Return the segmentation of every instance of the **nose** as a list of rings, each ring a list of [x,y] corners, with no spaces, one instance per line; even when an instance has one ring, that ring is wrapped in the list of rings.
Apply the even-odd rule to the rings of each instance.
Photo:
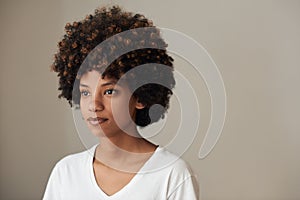
[[[89,111],[94,112],[96,112],[104,110],[104,106],[102,102],[96,99],[92,100],[89,104],[89,108],[88,106]]]

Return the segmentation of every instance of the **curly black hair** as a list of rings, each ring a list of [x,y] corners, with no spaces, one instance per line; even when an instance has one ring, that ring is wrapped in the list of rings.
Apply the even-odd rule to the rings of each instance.
[[[121,76],[126,75],[126,79],[129,80],[129,87],[134,89],[133,94],[146,108],[136,110],[136,116],[135,123],[139,126],[144,127],[163,118],[165,113],[169,106],[169,100],[175,85],[175,81],[173,73],[173,58],[167,54],[166,49],[167,45],[161,37],[159,29],[154,26],[151,20],[147,19],[144,15],[123,11],[119,6],[114,6],[109,8],[104,7],[96,9],[94,13],[87,16],[84,20],[66,24],[64,37],[58,44],[59,49],[54,57],[54,61],[51,67],[53,71],[58,73],[59,81],[59,89],[61,92],[58,97],[67,99],[72,108],[73,104],[78,108],[80,103],[79,80],[83,74],[94,69],[101,72],[102,78],[107,77],[119,80]],[[152,63],[141,71],[129,73],[132,68],[150,63]],[[135,49],[111,60],[110,59],[119,55],[117,49]],[[149,77],[150,74],[154,83],[145,82],[145,79],[140,77]],[[98,46],[103,42],[111,38],[115,38],[104,46]],[[120,35],[125,31],[132,31],[130,36]],[[166,68],[159,67],[160,65],[168,66]],[[158,104],[162,106],[152,106]],[[140,28],[144,28],[140,32]]]

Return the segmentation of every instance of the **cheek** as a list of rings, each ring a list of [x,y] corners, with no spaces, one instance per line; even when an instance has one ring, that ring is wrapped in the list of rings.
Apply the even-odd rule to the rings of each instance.
[[[80,110],[81,112],[83,117],[85,117],[87,113],[87,106],[85,102],[81,100],[80,101]]]
[[[131,120],[135,113],[135,105],[131,102],[121,100],[119,101],[115,100],[117,101],[112,101],[111,108],[111,114],[115,121],[116,121],[117,119],[120,124],[128,123],[129,120]]]

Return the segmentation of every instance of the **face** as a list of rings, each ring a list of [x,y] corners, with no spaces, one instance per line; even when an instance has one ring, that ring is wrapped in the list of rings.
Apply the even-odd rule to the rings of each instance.
[[[132,92],[131,92],[126,83],[117,84],[117,80],[113,79],[106,78],[102,79],[101,74],[94,70],[86,73],[81,77],[79,90],[81,95],[80,100],[80,107],[82,115],[87,124],[88,127],[94,135],[99,136],[113,137],[119,134],[132,134],[129,132],[135,130],[136,126],[132,119],[136,118],[135,117],[136,109],[140,109],[144,106],[138,102],[135,98],[131,97]]]

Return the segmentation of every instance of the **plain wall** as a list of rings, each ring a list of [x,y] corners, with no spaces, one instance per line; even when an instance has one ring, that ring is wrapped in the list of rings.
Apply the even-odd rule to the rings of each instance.
[[[68,0],[18,1],[0,0],[0,7],[0,64],[1,68],[0,89],[1,94],[0,111],[0,199],[18,200],[41,199],[52,168],[57,161],[67,154],[79,152],[86,149],[77,133],[68,103],[64,100],[58,100],[58,83],[56,75],[50,72],[50,67],[57,43],[62,38],[64,26],[67,22],[79,20],[99,6],[117,3],[129,11],[138,12],[153,20],[157,26],[173,29],[187,34],[203,45],[218,66],[226,87],[227,101],[227,115],[222,135],[212,152],[204,160],[199,160],[197,155],[209,122],[210,114],[209,97],[202,79],[198,77],[191,78],[200,99],[201,117],[201,124],[197,137],[184,156],[196,173],[200,184],[201,200],[278,200],[284,199],[295,200],[300,199],[300,159],[299,152],[300,146],[299,107],[300,97],[300,58],[300,2],[291,0],[282,1],[276,0],[178,1],[171,0],[157,1],[96,1]],[[170,116],[174,116],[179,113],[177,106],[171,107]],[[164,132],[173,132],[174,127],[167,123]],[[162,136],[157,142],[165,143],[169,138]],[[171,105],[177,105],[175,99]],[[184,72],[183,63],[180,69]]]

